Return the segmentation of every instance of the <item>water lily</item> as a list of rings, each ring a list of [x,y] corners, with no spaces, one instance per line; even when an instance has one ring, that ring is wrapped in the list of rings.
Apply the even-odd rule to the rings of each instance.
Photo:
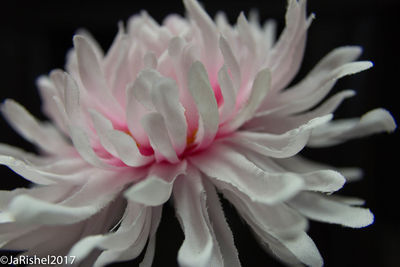
[[[185,237],[177,256],[180,266],[241,266],[233,236],[226,221],[219,197],[222,196],[232,203],[266,249],[285,263],[321,266],[323,261],[314,243],[306,233],[309,219],[356,228],[367,226],[373,222],[373,215],[359,200],[333,195],[347,182],[360,176],[356,168],[339,169],[311,161],[298,154],[305,147],[325,147],[342,143],[350,139],[384,131],[391,132],[397,127],[390,113],[383,109],[372,110],[360,118],[333,120],[333,112],[345,99],[354,95],[354,91],[346,90],[326,98],[338,78],[371,68],[370,61],[355,61],[362,51],[359,47],[348,46],[335,49],[322,59],[304,79],[289,87],[301,64],[308,29],[314,16],[307,16],[305,0],[288,0],[286,26],[279,38],[275,38],[275,24],[271,20],[263,25],[240,14],[235,26],[230,25],[222,13],[213,21],[195,0],[184,0],[189,18],[171,15],[160,25],[144,12],[131,18],[126,27],[122,25],[109,51],[105,54],[89,33],[82,31],[73,37],[74,48],[69,52],[65,71],[55,70],[38,80],[44,111],[51,121],[39,122],[14,100],[5,100],[1,108],[4,116],[16,131],[40,149],[39,156],[4,144],[0,144],[0,163],[7,166],[34,184],[31,188],[0,192],[0,243],[3,249],[24,251],[25,255],[71,255],[82,266],[103,266],[113,262],[134,259],[145,249],[142,266],[150,266],[154,256],[157,229],[161,219],[162,206],[171,198]]]

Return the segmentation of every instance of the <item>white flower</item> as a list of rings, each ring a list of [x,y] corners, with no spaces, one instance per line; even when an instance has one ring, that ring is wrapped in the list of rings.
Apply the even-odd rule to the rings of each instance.
[[[142,266],[151,266],[154,253],[156,232],[161,218],[162,205],[172,197],[176,212],[186,237],[177,255],[180,266],[240,266],[237,252],[217,194],[219,192],[232,203],[260,240],[273,254],[286,263],[321,266],[323,261],[314,243],[306,233],[308,219],[358,228],[373,223],[373,214],[353,199],[330,195],[342,187],[345,182],[360,176],[356,169],[339,170],[306,160],[297,154],[306,146],[315,147],[332,146],[353,138],[384,131],[393,131],[396,126],[390,114],[382,109],[371,110],[360,119],[332,120],[332,114],[342,101],[354,95],[354,91],[342,91],[324,101],[337,79],[371,68],[372,62],[354,61],[362,50],[358,47],[343,47],[332,50],[299,84],[286,88],[300,67],[308,28],[313,16],[306,17],[306,1],[289,0],[286,16],[286,27],[276,42],[274,22],[268,22],[263,26],[240,15],[234,28],[229,25],[223,15],[219,15],[214,23],[195,0],[183,0],[190,18],[170,15],[161,26],[145,13],[131,17],[126,30],[122,25],[108,53],[104,55],[99,46],[88,33],[82,32],[74,37],[74,48],[68,55],[67,72],[56,70],[38,80],[44,111],[53,123],[42,123],[31,116],[23,107],[11,100],[6,100],[2,107],[3,114],[16,131],[41,149],[41,155],[34,155],[4,144],[0,144],[0,163],[6,165],[36,185],[31,188],[0,192],[0,243],[4,249],[25,251],[29,255],[72,255],[80,265],[103,266],[112,262],[136,258],[148,244]]]

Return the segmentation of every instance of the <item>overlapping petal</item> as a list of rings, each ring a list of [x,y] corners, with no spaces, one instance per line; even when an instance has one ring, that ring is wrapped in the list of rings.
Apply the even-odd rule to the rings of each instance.
[[[313,15],[307,16],[305,0],[288,0],[285,29],[276,41],[276,22],[269,21],[262,27],[252,14],[248,20],[244,13],[240,14],[235,25],[231,26],[223,14],[217,15],[215,24],[196,0],[183,0],[189,18],[171,15],[161,25],[144,12],[129,19],[126,29],[120,22],[118,32],[108,52],[104,53],[100,46],[88,32],[80,30],[73,40],[74,45],[67,57],[66,71],[56,70],[38,80],[44,111],[52,121],[41,123],[13,100],[6,100],[1,107],[3,115],[17,132],[40,149],[39,156],[4,144],[0,144],[0,162],[36,185],[29,188],[0,192],[0,244],[4,249],[26,250],[25,255],[76,255],[76,263],[83,266],[105,266],[113,262],[135,259],[147,248],[140,266],[151,266],[155,253],[156,232],[161,219],[162,205],[172,198],[185,238],[178,253],[178,263],[182,266],[241,266],[233,235],[226,220],[219,197],[223,196],[232,203],[268,252],[290,265],[322,266],[323,261],[315,244],[306,233],[309,219],[357,228],[373,223],[373,215],[368,209],[360,207],[362,200],[334,195],[346,182],[359,179],[362,173],[358,168],[336,168],[306,159],[299,155],[303,147],[323,147],[336,145],[351,139],[384,131],[391,133],[397,126],[389,111],[380,108],[369,112],[359,119],[333,120],[333,113],[344,100],[355,95],[354,90],[345,90],[330,96],[331,90],[338,79],[371,68],[370,61],[355,61],[362,51],[359,47],[348,46],[335,49],[320,61],[312,71],[298,83],[286,88],[298,71],[303,57],[307,34]]]

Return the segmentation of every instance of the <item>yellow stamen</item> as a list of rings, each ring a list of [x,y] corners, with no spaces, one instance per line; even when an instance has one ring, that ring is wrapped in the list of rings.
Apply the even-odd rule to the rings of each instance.
[[[187,136],[187,146],[189,146],[195,142],[193,141],[195,141],[198,130],[199,129],[195,129],[191,134]]]

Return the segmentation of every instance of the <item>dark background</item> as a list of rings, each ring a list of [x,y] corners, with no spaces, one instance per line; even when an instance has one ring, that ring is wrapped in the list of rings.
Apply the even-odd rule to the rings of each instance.
[[[166,1],[162,3],[152,0],[140,1],[87,1],[83,2],[63,1],[56,2],[36,1],[3,1],[0,14],[0,99],[13,98],[22,104],[36,116],[45,119],[40,110],[40,101],[34,81],[40,75],[49,73],[53,68],[63,68],[67,51],[72,45],[72,37],[76,29],[83,27],[89,29],[106,51],[116,34],[118,21],[126,21],[131,15],[145,9],[159,22],[169,13],[183,14],[183,4],[179,1]],[[360,74],[342,79],[334,89],[356,89],[357,96],[345,102],[336,113],[338,117],[358,116],[376,107],[386,107],[398,120],[397,92],[399,88],[398,25],[399,2],[395,0],[343,0],[327,1],[309,0],[308,12],[314,12],[316,17],[309,31],[307,47],[303,67],[296,80],[302,77],[327,53],[334,48],[343,45],[360,45],[365,48],[362,58],[374,61],[374,68]],[[345,194],[364,198],[376,217],[375,224],[365,229],[349,229],[334,225],[312,223],[310,233],[319,248],[327,266],[399,266],[398,253],[400,239],[397,178],[398,180],[397,133],[390,135],[384,134],[350,142],[331,149],[305,150],[309,157],[340,166],[361,166],[366,174],[362,181],[348,185],[341,191]],[[280,0],[260,1],[251,0],[243,1],[202,1],[212,17],[219,10],[224,10],[232,23],[241,11],[248,12],[251,8],[258,9],[262,20],[269,18],[277,18],[280,31],[284,25],[285,1]],[[281,266],[281,264],[263,252],[252,236],[246,225],[239,219],[233,208],[226,204],[229,223],[233,230],[243,266]],[[154,266],[176,266],[176,254],[183,239],[183,235],[176,220],[171,207],[166,207],[159,230]],[[33,151],[31,145],[16,135],[4,120],[0,119],[0,142],[7,143]],[[26,185],[25,181],[4,167],[0,167],[0,185],[3,190]]]

